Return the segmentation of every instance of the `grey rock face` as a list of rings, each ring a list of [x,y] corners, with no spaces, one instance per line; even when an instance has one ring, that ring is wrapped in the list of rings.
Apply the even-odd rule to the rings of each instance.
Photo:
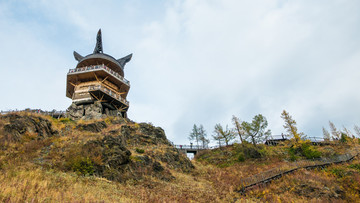
[[[52,136],[58,134],[58,132],[57,131],[53,129],[51,122],[41,117],[33,116],[22,116],[14,114],[9,114],[2,117],[5,121],[10,122],[4,126],[4,131],[9,140],[16,141],[20,141],[23,135],[27,133],[33,133],[37,134],[36,140],[37,139],[41,139]]]
[[[101,122],[97,122],[88,124],[81,124],[76,127],[76,129],[77,129],[93,132],[99,132],[103,131],[101,130],[108,127],[107,126],[105,122],[103,121],[99,121]]]
[[[110,110],[102,105],[101,102],[96,101],[96,102],[88,104],[81,104],[77,105],[76,103],[72,103],[70,106],[67,110],[67,114],[66,115],[67,117],[75,120],[80,119],[88,120],[93,119],[99,119],[103,118],[107,116],[115,116],[113,117],[120,116],[121,118],[121,114],[119,111],[115,110]]]
[[[96,103],[85,105],[84,106],[85,111],[84,113],[85,119],[98,119],[102,118],[103,107],[102,106],[100,102],[94,102]]]
[[[68,109],[66,116],[73,119],[78,119],[82,118],[85,112],[84,113],[84,109],[83,105],[79,105],[79,106],[74,103],[72,103]]]

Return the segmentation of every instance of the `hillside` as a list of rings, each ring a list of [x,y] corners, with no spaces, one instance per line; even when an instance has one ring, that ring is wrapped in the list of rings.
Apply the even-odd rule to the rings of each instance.
[[[240,193],[242,180],[257,173],[281,166],[285,167],[297,160],[305,160],[312,156],[332,157],[346,152],[350,148],[358,147],[358,139],[348,139],[346,142],[323,146],[302,146],[297,150],[289,150],[288,145],[274,146],[260,145],[256,147],[246,143],[201,152],[192,162],[169,143],[163,130],[148,123],[135,123],[129,120],[110,117],[101,120],[85,121],[74,121],[66,118],[58,119],[29,113],[6,114],[0,117],[0,202],[52,202],[56,201],[69,202],[92,202],[96,201],[117,202],[230,202],[246,200],[255,201],[337,201],[341,202],[356,201],[360,194],[360,162],[357,157],[351,162],[310,170],[301,169],[265,185],[256,186],[245,193]]]

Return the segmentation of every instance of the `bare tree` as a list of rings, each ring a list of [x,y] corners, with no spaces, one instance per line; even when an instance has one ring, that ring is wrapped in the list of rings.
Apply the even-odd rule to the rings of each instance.
[[[220,146],[220,141],[224,141],[226,145],[227,147],[231,141],[235,139],[235,135],[233,131],[231,129],[230,130],[226,124],[226,128],[224,130],[223,127],[220,125],[222,124],[216,124],[215,127],[214,131],[215,135],[213,135],[213,138],[218,141]]]
[[[233,123],[240,139],[241,143],[243,143],[243,140],[242,135],[246,134],[245,133],[241,125],[241,122],[238,117],[237,117],[233,115],[232,120]]]

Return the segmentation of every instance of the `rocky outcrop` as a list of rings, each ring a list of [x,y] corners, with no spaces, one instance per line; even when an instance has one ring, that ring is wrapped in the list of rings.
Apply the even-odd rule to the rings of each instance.
[[[66,161],[69,169],[80,172],[84,174],[89,173],[95,174],[110,180],[121,182],[131,179],[139,180],[143,178],[143,176],[151,176],[168,181],[174,178],[171,174],[168,169],[166,169],[157,161],[145,155],[143,156],[131,156],[131,153],[126,146],[126,142],[122,136],[106,136],[103,138],[87,142],[77,154],[72,154],[72,156],[68,156]],[[83,161],[87,159],[87,163]]]
[[[74,119],[99,119],[103,117],[103,113],[102,115],[103,110],[102,106],[100,102],[96,102],[94,103],[89,104],[85,104],[77,105],[76,103],[72,103],[68,109],[67,110],[67,117]]]
[[[160,153],[153,153],[153,155],[152,155],[155,159],[167,164],[169,168],[182,171],[183,172],[188,172],[192,171],[195,167],[194,166],[189,159],[179,152],[177,149],[173,148],[167,148],[164,152]]]
[[[102,105],[102,103],[98,101],[95,101],[97,102],[86,104],[79,104],[79,105],[73,102],[69,107],[68,107],[66,116],[69,118],[74,119],[76,120],[81,119],[87,120],[104,118],[108,116],[121,117],[122,117],[121,113],[117,110],[111,110],[108,108]]]
[[[104,129],[108,127],[107,126],[105,122],[103,121],[98,121],[100,122],[96,122],[88,124],[80,124],[76,126],[76,129],[88,131],[93,132],[100,132]]]
[[[155,145],[160,144],[171,145],[167,139],[165,133],[163,129],[159,127],[154,127],[153,125],[146,123],[141,123],[133,126],[127,125],[122,126],[121,131],[120,133],[128,140],[130,144],[139,145]]]
[[[15,114],[9,114],[1,117],[8,123],[4,125],[3,130],[6,137],[7,135],[7,139],[14,141],[20,141],[23,136],[27,134],[31,134],[36,135],[36,139],[41,139],[55,135],[59,132],[53,129],[52,124],[50,121],[41,117],[35,116],[23,116]]]
[[[188,159],[170,144],[165,135],[164,130],[147,123],[135,123],[127,119],[116,117],[110,117],[103,121],[97,121],[90,123],[79,122],[68,119],[51,120],[31,114],[28,117],[20,114],[11,114],[0,117],[0,140],[9,143],[8,140],[21,141],[16,143],[17,151],[22,152],[22,156],[28,156],[27,159],[44,168],[53,168],[67,172],[72,171],[80,175],[96,175],[111,180],[119,182],[123,182],[127,180],[139,180],[155,178],[165,181],[172,181],[174,178],[170,171],[173,169],[186,172],[191,171],[194,167]],[[56,123],[57,128],[61,128],[61,134],[53,129],[52,122]],[[0,148],[0,150],[7,150],[7,147]],[[50,137],[57,134],[62,136]],[[27,155],[32,153],[31,157]]]

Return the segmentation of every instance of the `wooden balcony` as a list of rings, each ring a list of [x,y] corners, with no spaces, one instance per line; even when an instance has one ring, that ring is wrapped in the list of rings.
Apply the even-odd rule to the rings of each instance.
[[[102,70],[106,72],[110,75],[117,79],[123,83],[130,87],[130,82],[123,77],[118,73],[109,68],[103,64],[102,65],[98,65],[88,66],[80,68],[70,69],[68,73],[68,75],[80,74],[81,73],[93,72],[97,71]]]

